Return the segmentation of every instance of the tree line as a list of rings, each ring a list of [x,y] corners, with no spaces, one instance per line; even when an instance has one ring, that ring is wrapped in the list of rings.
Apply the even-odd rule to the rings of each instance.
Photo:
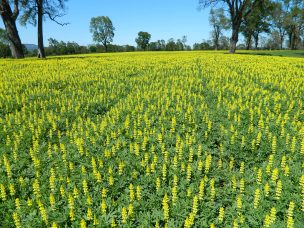
[[[43,25],[44,20],[48,19],[62,26],[69,25],[58,20],[65,14],[65,5],[68,0],[0,0],[0,13],[6,30],[0,30],[0,56],[5,57],[10,55],[15,58],[22,58],[27,54],[33,55],[33,53],[27,51],[22,44],[16,25],[18,19],[21,25],[31,24],[37,27],[37,38],[38,42],[36,55],[40,58],[44,58],[48,55],[75,54],[86,53],[109,52],[134,51],[138,50],[165,51],[195,50],[228,49],[230,53],[235,53],[236,49],[257,49],[260,47],[267,49],[280,49],[287,48],[293,50],[304,48],[304,0],[198,0],[199,8],[203,9],[207,7],[211,7],[209,18],[209,22],[212,28],[210,40],[195,44],[191,47],[185,43],[188,41],[186,36],[175,40],[172,38],[167,41],[159,40],[151,42],[151,34],[141,30],[135,40],[137,47],[130,45],[116,45],[112,44],[115,33],[115,28],[110,18],[106,16],[93,17],[90,22],[90,30],[93,40],[97,45],[81,46],[74,42],[67,42],[67,43],[50,38],[48,47],[44,48]],[[240,33],[244,38],[244,43],[240,44],[239,41]],[[267,41],[261,39],[261,33],[268,37]],[[225,31],[230,31],[230,38],[224,35]]]
[[[269,36],[269,42],[268,46],[274,49],[283,49],[285,39],[287,42],[287,48],[293,50],[299,49],[304,47],[304,0],[199,0],[199,4],[202,9],[210,6],[213,8],[210,13],[210,17],[209,21],[213,28],[212,33],[212,40],[216,48],[218,45],[220,36],[224,30],[231,30],[230,43],[230,53],[235,53],[239,39],[239,34],[241,33],[245,40],[246,49],[250,49],[252,45],[257,49],[260,41],[260,35],[264,33]]]

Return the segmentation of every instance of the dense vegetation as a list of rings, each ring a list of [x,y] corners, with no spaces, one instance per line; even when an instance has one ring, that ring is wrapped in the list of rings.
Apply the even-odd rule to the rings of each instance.
[[[43,61],[32,60],[0,60],[0,227],[84,227],[88,226],[161,227],[301,227],[304,220],[304,114],[303,110],[304,78],[304,60],[299,58],[237,55],[228,55],[219,53],[184,52],[180,53],[143,53],[94,55],[54,58]]]

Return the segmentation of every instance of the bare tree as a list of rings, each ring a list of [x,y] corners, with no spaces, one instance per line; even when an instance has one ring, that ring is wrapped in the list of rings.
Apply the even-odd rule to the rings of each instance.
[[[16,22],[17,19],[19,15],[19,0],[16,0],[12,1],[13,7],[14,5],[13,11],[12,9],[9,0],[0,0],[0,11],[1,17],[5,26],[6,31],[9,41],[11,51],[14,58],[24,58],[24,54],[22,45],[20,37],[17,29]]]
[[[205,8],[209,6],[214,6],[220,3],[223,3],[223,7],[227,8],[230,15],[231,26],[232,32],[230,40],[230,53],[235,53],[236,47],[239,37],[239,33],[241,24],[244,18],[248,16],[254,8],[258,6],[261,2],[262,4],[263,0],[199,0],[199,3],[200,7]]]
[[[35,26],[37,25],[38,47],[38,58],[46,58],[44,46],[43,29],[43,21],[45,16],[59,25],[63,26],[68,24],[66,23],[60,23],[57,19],[60,17],[64,16],[65,6],[65,2],[68,0],[21,0],[22,5],[24,12],[22,16],[20,21],[22,25],[29,23]]]

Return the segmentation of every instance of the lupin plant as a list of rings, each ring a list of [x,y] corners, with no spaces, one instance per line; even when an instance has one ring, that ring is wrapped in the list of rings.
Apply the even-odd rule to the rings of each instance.
[[[148,53],[85,55],[73,58],[55,57],[43,62],[29,59],[19,62],[0,59],[0,180],[1,226],[6,227],[67,227],[119,227],[123,226],[134,227],[274,227],[279,226],[302,227],[304,204],[303,154],[304,149],[303,99],[304,87],[303,60],[298,58],[282,58],[247,55],[231,56],[218,52]]]

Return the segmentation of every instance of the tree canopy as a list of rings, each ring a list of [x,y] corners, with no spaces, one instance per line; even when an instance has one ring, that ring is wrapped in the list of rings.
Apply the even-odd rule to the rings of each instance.
[[[138,36],[135,40],[138,46],[139,47],[144,50],[146,50],[149,44],[151,38],[151,34],[150,34],[147,32],[140,31],[138,34]]]
[[[90,25],[90,32],[92,33],[93,37],[93,41],[97,43],[102,43],[105,48],[106,52],[108,47],[109,46],[107,45],[114,41],[113,40],[115,28],[111,20],[108,16],[98,16],[100,17],[95,17],[91,18]]]

